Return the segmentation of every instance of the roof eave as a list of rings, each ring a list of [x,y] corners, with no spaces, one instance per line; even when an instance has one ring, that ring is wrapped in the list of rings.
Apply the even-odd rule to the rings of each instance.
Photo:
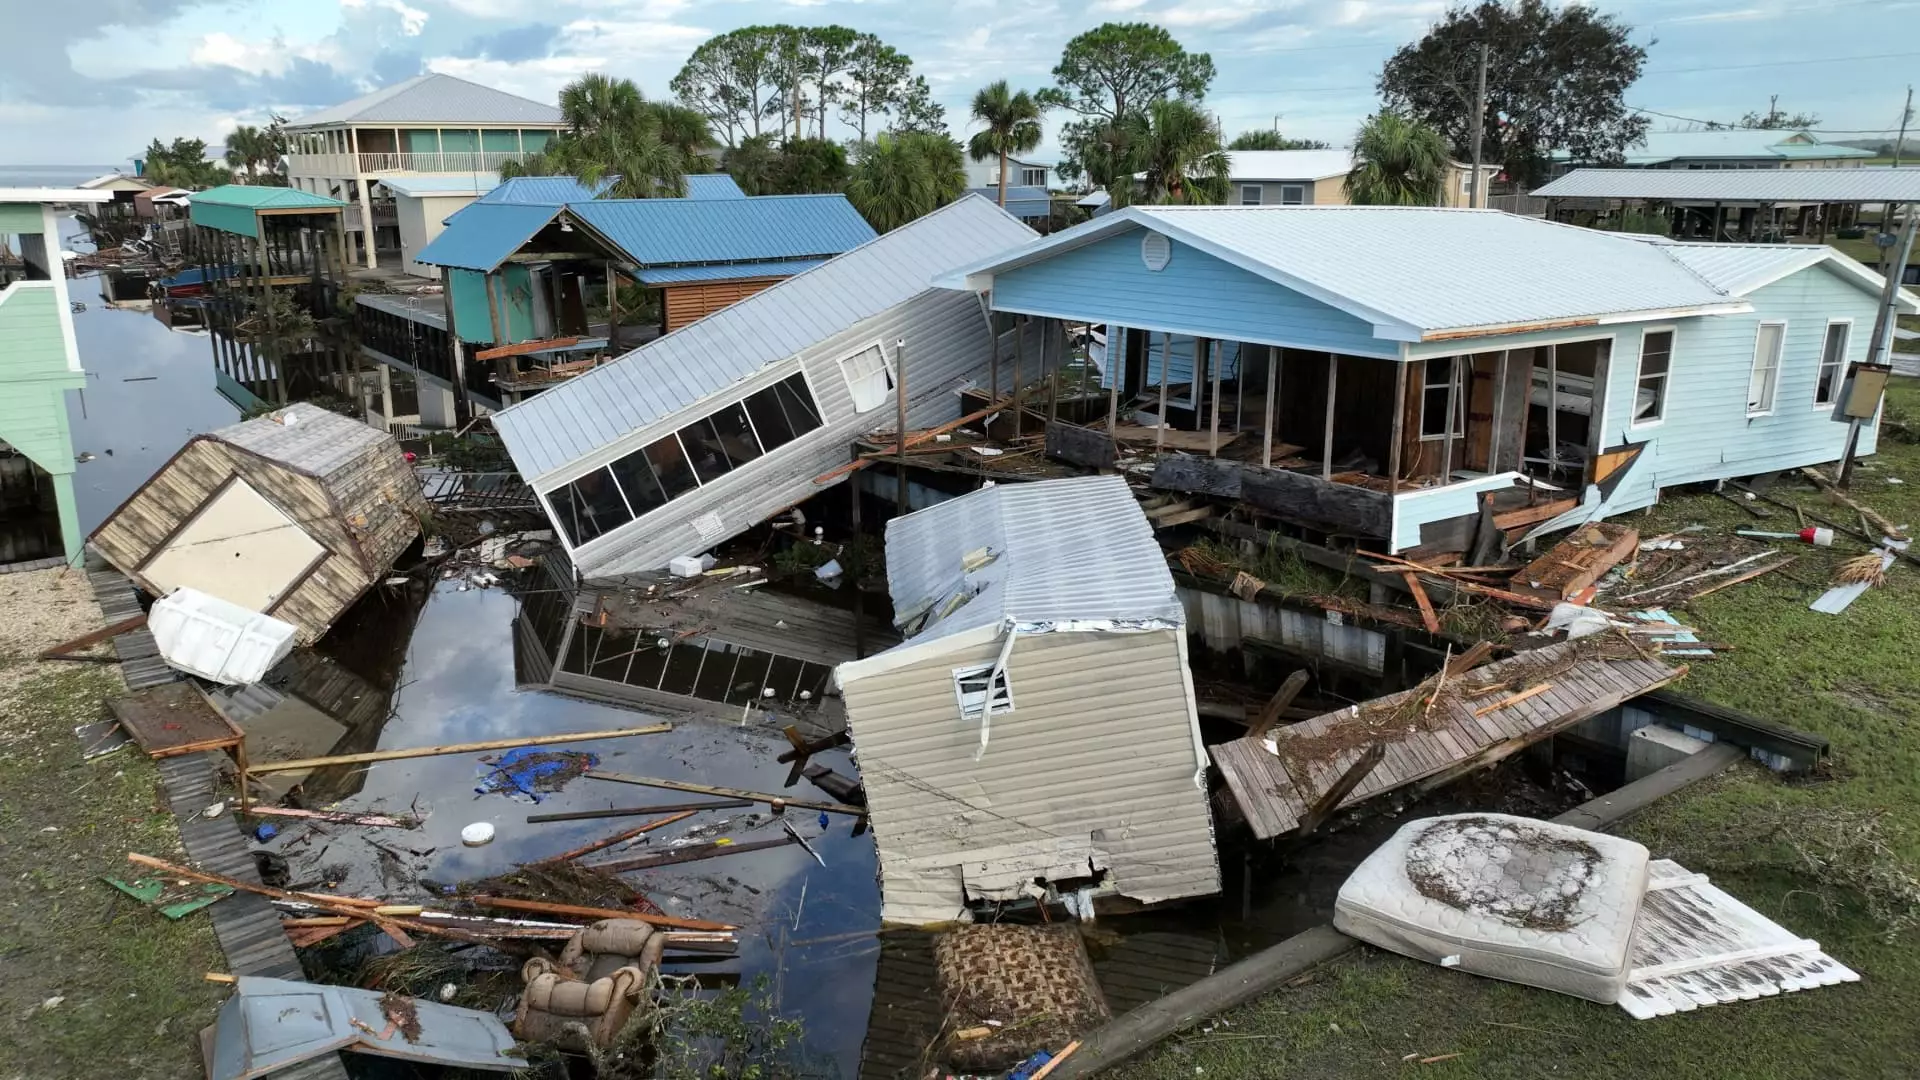
[[[1573,316],[1503,323],[1426,329],[1415,341],[1428,343],[1461,340],[1482,337],[1501,337],[1522,334],[1606,326],[1700,316],[1751,313],[1753,305],[1743,298],[1724,302]]]

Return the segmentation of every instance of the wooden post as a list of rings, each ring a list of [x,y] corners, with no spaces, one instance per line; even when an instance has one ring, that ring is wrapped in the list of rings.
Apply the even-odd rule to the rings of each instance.
[[[608,333],[608,347],[610,351],[618,353],[618,339],[619,313],[617,295],[618,280],[616,267],[610,259],[606,267],[609,318]]]
[[[1549,401],[1547,409],[1548,433],[1548,463],[1551,476],[1558,470],[1557,430],[1558,392],[1557,344],[1551,344],[1547,346],[1549,374]]]
[[[1333,353],[1328,353],[1327,386],[1324,430],[1323,437],[1323,479],[1330,480],[1333,473],[1332,459],[1334,442],[1335,405],[1337,385],[1338,355]]]
[[[482,280],[486,292],[491,329],[494,336],[494,345],[501,346],[511,344],[505,329],[505,323],[495,290],[495,277],[492,272],[483,273]]]
[[[865,646],[864,593],[857,576],[849,575],[852,579],[853,641],[856,660],[866,657]],[[852,503],[850,515],[853,535],[857,538],[863,536],[862,509],[863,496],[861,478],[857,477],[847,487],[851,494]],[[860,461],[860,451],[857,445],[852,450],[853,462],[856,466]],[[897,441],[904,445],[903,437]],[[796,538],[796,543],[801,542],[801,538]]]
[[[1027,315],[1015,315],[1014,322],[1015,346],[1010,387],[1010,393],[1015,404],[1013,411],[1013,435],[1017,440],[1022,434],[1022,410],[1020,406],[1022,382],[1022,371],[1024,364],[1024,345],[1028,322]]]
[[[1047,374],[1048,384],[1048,420],[1050,424],[1057,421],[1057,399],[1059,370],[1061,366],[1062,343],[1060,338],[1061,326],[1058,320],[1048,319],[1044,321],[1045,335],[1042,340],[1042,351],[1041,364]],[[1047,357],[1050,345],[1053,361],[1049,365]]]
[[[1109,387],[1109,405],[1108,432],[1110,436],[1117,432],[1118,407],[1118,397],[1120,378],[1120,366],[1124,358],[1124,331],[1113,323],[1107,324],[1108,340],[1106,352]]]
[[[1211,401],[1209,436],[1209,456],[1218,458],[1220,406],[1219,397],[1221,384],[1220,365],[1221,356],[1217,341],[1213,339],[1205,339],[1203,344],[1196,340],[1196,352],[1204,351],[1207,356],[1211,387],[1210,397]]]
[[[1500,457],[1500,437],[1502,432],[1507,380],[1510,368],[1511,350],[1501,350],[1495,371],[1494,399],[1489,422],[1492,426],[1489,433],[1487,458],[1485,464],[1487,473],[1499,472],[1498,464]]]
[[[1910,215],[1900,241],[1893,250],[1897,254],[1884,277],[1884,283],[1865,363],[1876,364],[1884,362],[1897,311],[1896,305],[1902,268],[1906,267],[1915,239],[1916,227],[1920,225],[1920,216]],[[1859,434],[1864,419],[1852,416],[1841,461],[1836,474],[1837,486],[1844,489],[1849,486]]]
[[[1275,405],[1278,377],[1277,357],[1279,352],[1278,346],[1266,345],[1267,371],[1265,394],[1265,409],[1263,431],[1262,466],[1268,468],[1272,466],[1272,452],[1275,416]]]
[[[1459,394],[1463,373],[1462,356],[1456,355],[1450,360],[1444,429],[1443,455],[1440,482],[1443,486],[1451,481],[1451,476],[1455,436],[1454,429],[1459,413]]]
[[[463,425],[471,417],[471,409],[466,394],[463,343],[456,330],[450,277],[444,279],[449,285],[443,289],[443,309],[450,349],[450,371],[455,397],[454,403],[456,427]]]
[[[990,373],[989,404],[997,404],[1000,398],[999,389],[1000,341],[998,317],[990,317],[990,335],[992,339],[992,347],[990,361]],[[1110,364],[1112,352],[1110,342],[1109,350]]]
[[[1409,369],[1413,364],[1424,361],[1396,361],[1397,367],[1393,410],[1391,422],[1391,444],[1389,450],[1389,496],[1397,494],[1403,467],[1403,449],[1407,390],[1409,377]]]
[[[1203,346],[1205,340],[1197,336],[1192,339],[1192,365],[1189,395],[1193,404],[1195,425],[1193,431],[1197,433],[1204,429],[1204,391],[1206,375],[1204,368],[1206,356]],[[1163,378],[1167,364],[1170,359],[1170,355],[1163,358]]]
[[[906,380],[905,343],[903,337],[895,342],[896,445],[898,449],[897,466],[897,513],[903,516],[910,512],[907,464],[908,385]]]
[[[1247,359],[1248,345],[1244,342],[1238,342],[1238,348],[1236,352],[1236,415],[1234,429],[1236,435],[1243,430],[1244,418],[1244,372]]]
[[[1158,405],[1159,415],[1155,438],[1156,456],[1163,450],[1165,433],[1170,425],[1167,415],[1169,398],[1168,393],[1168,376],[1171,347],[1171,333],[1162,333],[1162,361],[1159,376],[1159,392]]]

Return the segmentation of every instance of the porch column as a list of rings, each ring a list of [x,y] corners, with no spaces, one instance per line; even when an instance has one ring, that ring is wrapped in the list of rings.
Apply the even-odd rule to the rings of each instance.
[[[1159,375],[1158,420],[1156,428],[1155,445],[1156,456],[1162,451],[1164,446],[1164,437],[1169,425],[1167,417],[1168,401],[1168,360],[1171,348],[1171,334],[1162,333],[1162,364]]]
[[[1203,368],[1207,358],[1204,339],[1195,336],[1192,340],[1192,378],[1190,386],[1190,398],[1194,405],[1195,432],[1203,431],[1205,399],[1204,391],[1205,375]],[[1163,360],[1163,378],[1166,365]]]
[[[1207,354],[1211,378],[1211,402],[1209,436],[1209,456],[1218,458],[1220,409],[1219,397],[1221,381],[1220,368],[1224,350],[1216,350],[1217,342],[1213,339],[1206,339],[1204,349]],[[1195,350],[1199,350],[1204,346],[1197,342]]]
[[[1444,485],[1450,482],[1455,436],[1453,429],[1459,414],[1459,395],[1463,371],[1462,356],[1454,356],[1450,363],[1448,388],[1445,407],[1443,456],[1439,482]]]
[[[1402,468],[1406,393],[1408,381],[1408,369],[1412,363],[1420,363],[1424,361],[1397,361],[1396,385],[1392,418],[1389,454],[1389,496],[1397,494]]]
[[[73,484],[73,472],[49,473],[54,487],[64,558],[69,566],[80,566],[83,560],[83,548],[85,537],[80,528],[77,515],[77,505]],[[64,406],[64,400],[56,399],[56,404]]]
[[[1333,472],[1332,457],[1334,434],[1335,403],[1337,386],[1338,355],[1333,353],[1327,353],[1328,369],[1324,435],[1323,442],[1323,479],[1330,480]]]
[[[1117,435],[1118,397],[1121,374],[1121,366],[1124,356],[1123,330],[1113,323],[1107,323],[1108,340],[1106,350],[1109,391],[1109,415],[1107,429],[1110,437]],[[997,351],[994,361],[997,370]]]
[[[1267,352],[1267,370],[1264,426],[1263,431],[1262,466],[1271,469],[1275,405],[1278,377],[1277,356],[1279,351],[1277,346],[1269,345],[1265,347]]]
[[[388,364],[383,363],[378,365],[380,374],[379,387],[381,402],[381,412],[387,423],[387,429],[391,430],[394,413],[392,391],[391,368]]]

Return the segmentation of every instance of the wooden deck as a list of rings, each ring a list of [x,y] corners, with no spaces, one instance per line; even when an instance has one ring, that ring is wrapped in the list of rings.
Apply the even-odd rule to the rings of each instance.
[[[160,758],[238,746],[245,735],[216,710],[194,684],[182,681],[165,684],[108,701],[111,711],[139,747],[151,757]]]
[[[113,647],[129,690],[137,691],[179,680],[181,676],[160,658],[157,645],[150,631],[143,628],[113,637]],[[86,565],[89,580],[106,625],[125,620],[141,613],[134,587],[126,577],[106,564],[98,555],[89,551]]]
[[[1429,721],[1410,733],[1403,724],[1385,736],[1346,738],[1364,724],[1348,709],[1275,731],[1267,740],[1242,739],[1210,747],[1214,761],[1257,838],[1267,839],[1294,832],[1311,807],[1376,742],[1384,744],[1385,756],[1340,804],[1344,808],[1407,785],[1441,783],[1498,760],[1530,744],[1679,678],[1685,670],[1633,655],[1619,660],[1575,653],[1577,642],[1552,646],[1489,664],[1461,676],[1458,684],[1468,689],[1509,680],[1549,686],[1546,690],[1479,716],[1473,714],[1511,695],[1504,690],[1477,697],[1443,696]],[[1317,758],[1285,753],[1287,742],[1309,739],[1340,748]],[[1424,686],[1369,702],[1362,709],[1386,709],[1428,690]],[[1529,682],[1526,674],[1571,661],[1569,666]]]

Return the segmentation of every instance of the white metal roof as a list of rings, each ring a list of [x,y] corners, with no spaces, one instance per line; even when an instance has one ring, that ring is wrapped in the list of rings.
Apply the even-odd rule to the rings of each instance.
[[[986,287],[992,274],[1043,261],[1053,254],[1134,229],[1149,229],[1372,323],[1380,340],[1416,341],[1472,331],[1508,330],[1567,320],[1627,321],[1644,316],[1724,313],[1748,310],[1746,303],[1715,288],[1654,245],[1629,237],[1487,210],[1408,207],[1289,206],[1131,206],[1029,245],[1012,255],[971,267],[964,275],[970,287]]]
[[[288,125],[290,130],[349,123],[462,124],[557,126],[563,122],[559,108],[445,74],[430,73],[410,78],[349,101],[307,115]]]
[[[1635,165],[1655,165],[1670,161],[1686,159],[1754,160],[1772,164],[1787,160],[1815,160],[1873,157],[1873,152],[1859,148],[1823,143],[1809,133],[1784,130],[1747,129],[1648,132],[1639,144],[1626,148],[1622,157],[1627,163]],[[1562,148],[1551,155],[1558,160],[1568,160],[1572,153]]]
[[[1713,202],[1836,203],[1859,202],[1920,202],[1920,168],[1857,167],[1853,168],[1712,169],[1577,169],[1532,192],[1537,197],[1613,198]]]
[[[1290,180],[1317,180],[1347,175],[1354,166],[1354,155],[1350,148],[1323,150],[1249,151],[1229,151],[1230,177],[1233,181]]]
[[[492,415],[494,425],[522,475],[531,481],[743,380],[827,338],[932,288],[935,277],[1015,247],[1034,237],[1034,232],[983,197],[970,195],[632,351],[622,357]]]
[[[477,196],[487,193],[499,185],[498,177],[493,172],[483,172],[476,174],[446,175],[425,175],[382,177],[377,181],[395,194],[409,197],[442,197]]]
[[[112,201],[112,192],[79,188],[10,188],[0,187],[0,203],[32,203],[39,204],[56,203],[103,203]]]
[[[1149,522],[1123,477],[1107,475],[994,485],[890,521],[886,536],[888,581],[897,618],[905,625],[931,609],[932,617],[901,649],[1011,618],[1023,623],[1074,621],[1159,621],[1184,626],[1184,613],[1169,569]],[[984,550],[992,560],[968,572],[965,563],[970,554]]]
[[[1884,287],[1885,277],[1830,246],[1811,244],[1750,244],[1674,241],[1648,236],[1642,241],[1657,247],[1716,288],[1738,298],[1809,267],[1822,264],[1866,290],[1878,294]],[[1903,311],[1915,311],[1917,301],[1911,293],[1902,289],[1899,304]]]

